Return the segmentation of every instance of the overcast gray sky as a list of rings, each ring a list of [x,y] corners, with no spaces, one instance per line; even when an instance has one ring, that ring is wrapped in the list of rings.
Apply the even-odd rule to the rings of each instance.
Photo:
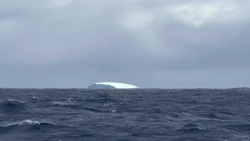
[[[43,88],[85,88],[96,82],[110,81],[128,83],[144,88],[215,88],[250,87],[250,0],[244,0],[144,0],[35,0],[0,0],[0,87]]]

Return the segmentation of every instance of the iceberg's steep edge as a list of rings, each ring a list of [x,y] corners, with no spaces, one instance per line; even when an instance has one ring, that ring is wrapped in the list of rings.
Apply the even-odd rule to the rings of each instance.
[[[133,85],[124,83],[110,82],[97,82],[99,83],[95,83],[88,87],[90,89],[134,89],[139,87]]]

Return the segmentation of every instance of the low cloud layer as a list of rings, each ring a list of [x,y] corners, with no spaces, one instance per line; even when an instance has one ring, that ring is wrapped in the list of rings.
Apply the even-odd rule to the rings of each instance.
[[[0,1],[0,87],[58,87],[62,88],[75,87],[86,87],[94,82],[111,81],[130,83],[145,88],[184,88],[213,87],[219,88],[232,87],[249,87],[250,83],[250,65],[249,61],[250,43],[249,38],[250,2],[245,0],[211,0],[204,2],[199,2],[192,0],[171,0],[167,1],[161,0],[156,1],[150,0],[129,0],[125,1],[109,0],[105,1],[97,0],[86,1],[76,0],[53,0],[35,1],[31,0],[21,1],[14,0],[12,1]]]

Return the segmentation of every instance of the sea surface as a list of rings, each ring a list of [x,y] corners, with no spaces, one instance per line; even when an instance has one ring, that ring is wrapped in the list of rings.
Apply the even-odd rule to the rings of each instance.
[[[217,89],[144,89],[122,90],[100,90],[78,89],[12,89],[2,88],[0,91],[0,141],[250,141],[250,88]]]

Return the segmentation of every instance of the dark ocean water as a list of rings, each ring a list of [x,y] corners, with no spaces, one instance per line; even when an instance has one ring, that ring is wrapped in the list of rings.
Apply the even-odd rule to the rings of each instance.
[[[0,141],[21,141],[25,140],[36,141],[250,141],[250,88],[236,88],[234,89],[147,89],[125,90],[99,90],[77,89],[0,89]]]

